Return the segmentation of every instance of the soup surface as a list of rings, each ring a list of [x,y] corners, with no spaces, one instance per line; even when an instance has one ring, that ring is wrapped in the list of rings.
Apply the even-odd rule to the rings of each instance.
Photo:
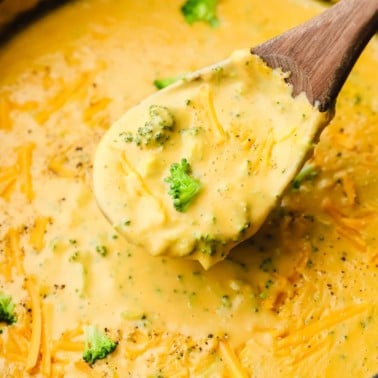
[[[231,51],[255,45],[322,11],[323,5],[304,0],[233,0],[222,0],[217,7],[218,28],[202,22],[188,25],[180,11],[181,1],[144,1],[84,0],[71,3],[43,18],[3,45],[0,50],[0,293],[13,299],[16,321],[9,325],[0,323],[0,371],[4,377],[46,376],[61,377],[330,377],[369,377],[378,372],[378,240],[378,162],[378,42],[372,41],[357,63],[340,96],[334,120],[323,132],[312,157],[269,219],[253,238],[231,251],[228,258],[206,271],[195,261],[153,257],[147,251],[129,244],[109,225],[98,208],[92,192],[92,168],[94,152],[103,134],[126,110],[156,90],[152,81],[191,71],[225,58]],[[85,345],[83,328],[93,324],[119,344],[113,352],[90,367],[82,358]]]

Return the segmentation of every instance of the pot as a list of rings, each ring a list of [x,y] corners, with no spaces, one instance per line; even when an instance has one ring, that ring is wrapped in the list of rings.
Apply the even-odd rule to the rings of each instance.
[[[372,41],[357,64],[340,96],[334,120],[324,131],[308,165],[311,169],[302,173],[256,236],[231,252],[230,257],[206,272],[194,261],[149,256],[149,252],[127,243],[104,219],[93,198],[91,168],[96,145],[107,128],[131,106],[155,91],[154,81],[184,73],[222,59],[234,49],[255,45],[323,10],[325,5],[311,0],[220,1],[217,10],[219,27],[203,22],[187,23],[181,10],[184,0],[170,0],[161,5],[158,0],[138,1],[85,0],[72,2],[50,1],[4,1],[0,3],[1,46],[0,59],[0,294],[6,297],[15,316],[0,324],[0,372],[6,377],[42,376],[183,377],[293,377],[342,376],[371,377],[377,372],[378,286],[376,282],[378,254],[377,150],[378,134],[377,39]],[[102,358],[92,358],[88,337],[98,332],[108,340]]]

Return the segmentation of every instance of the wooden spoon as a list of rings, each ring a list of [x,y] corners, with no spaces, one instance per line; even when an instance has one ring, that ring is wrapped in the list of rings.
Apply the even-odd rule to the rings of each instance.
[[[271,67],[289,71],[290,75],[270,70],[247,50],[233,54],[231,58],[193,73],[161,91],[155,93],[127,112],[108,130],[98,147],[94,163],[94,190],[100,208],[116,229],[128,239],[154,255],[188,256],[199,261],[206,268],[225,257],[232,247],[253,235],[265,220],[301,167],[316,138],[329,119],[337,96],[356,59],[377,28],[378,14],[378,0],[343,0],[323,14],[252,50]],[[195,179],[195,197],[180,207],[172,185],[172,169],[187,159],[191,165],[187,170]],[[293,91],[284,81],[284,77],[293,85]],[[182,179],[188,189],[191,180]]]
[[[279,36],[251,49],[252,53],[258,55],[272,68],[280,68],[291,73],[288,80],[293,86],[293,96],[305,91],[309,100],[313,105],[318,104],[320,111],[326,111],[333,107],[339,92],[351,70],[355,62],[374,33],[378,31],[378,0],[343,0],[313,19],[286,32]]]

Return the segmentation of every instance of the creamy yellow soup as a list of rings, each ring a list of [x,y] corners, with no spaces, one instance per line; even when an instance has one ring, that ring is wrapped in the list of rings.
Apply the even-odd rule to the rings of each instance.
[[[152,256],[145,250],[128,242],[115,231],[98,208],[92,189],[92,168],[95,149],[108,128],[127,110],[155,91],[153,81],[159,78],[184,74],[222,59],[237,49],[253,46],[323,11],[324,5],[304,0],[277,1],[223,0],[217,7],[219,25],[215,29],[206,23],[187,24],[180,11],[181,1],[132,1],[92,0],[72,2],[41,19],[0,47],[0,293],[12,298],[16,320],[12,325],[0,324],[0,372],[3,377],[246,377],[369,377],[378,372],[377,314],[378,228],[377,174],[378,114],[377,40],[372,41],[357,63],[340,96],[333,121],[322,133],[311,160],[257,234],[232,251],[226,259],[205,271],[197,261]],[[84,328],[93,324],[118,345],[112,353],[90,366],[82,359],[85,346]]]
[[[295,174],[327,119],[327,113],[322,113],[310,104],[304,93],[294,99],[291,95],[292,87],[285,82],[286,74],[268,67],[247,49],[234,52],[230,58],[188,76],[175,85],[150,97],[131,109],[109,129],[98,146],[94,162],[94,191],[100,207],[116,229],[130,241],[154,255],[165,255],[195,259],[207,268],[226,257],[232,247],[253,235],[261,225]]]

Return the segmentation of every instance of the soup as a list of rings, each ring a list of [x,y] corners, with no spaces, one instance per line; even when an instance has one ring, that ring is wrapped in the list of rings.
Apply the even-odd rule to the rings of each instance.
[[[0,210],[0,293],[14,304],[12,324],[1,323],[0,348],[0,370],[3,376],[13,377],[31,375],[66,377],[139,377],[243,377],[344,376],[369,377],[378,371],[377,275],[378,269],[377,229],[378,225],[377,177],[378,113],[377,40],[372,41],[357,63],[339,98],[334,119],[321,135],[313,156],[261,230],[252,238],[232,251],[227,258],[205,272],[198,262],[152,256],[146,251],[129,244],[109,225],[98,208],[92,192],[92,167],[94,151],[103,134],[126,110],[156,90],[153,80],[180,75],[222,59],[236,49],[253,46],[323,11],[324,5],[309,1],[223,1],[217,6],[218,26],[202,22],[187,24],[180,10],[183,1],[139,1],[85,0],[67,4],[30,26],[0,49]],[[94,325],[117,345],[114,351],[91,365],[84,361],[85,327]]]

